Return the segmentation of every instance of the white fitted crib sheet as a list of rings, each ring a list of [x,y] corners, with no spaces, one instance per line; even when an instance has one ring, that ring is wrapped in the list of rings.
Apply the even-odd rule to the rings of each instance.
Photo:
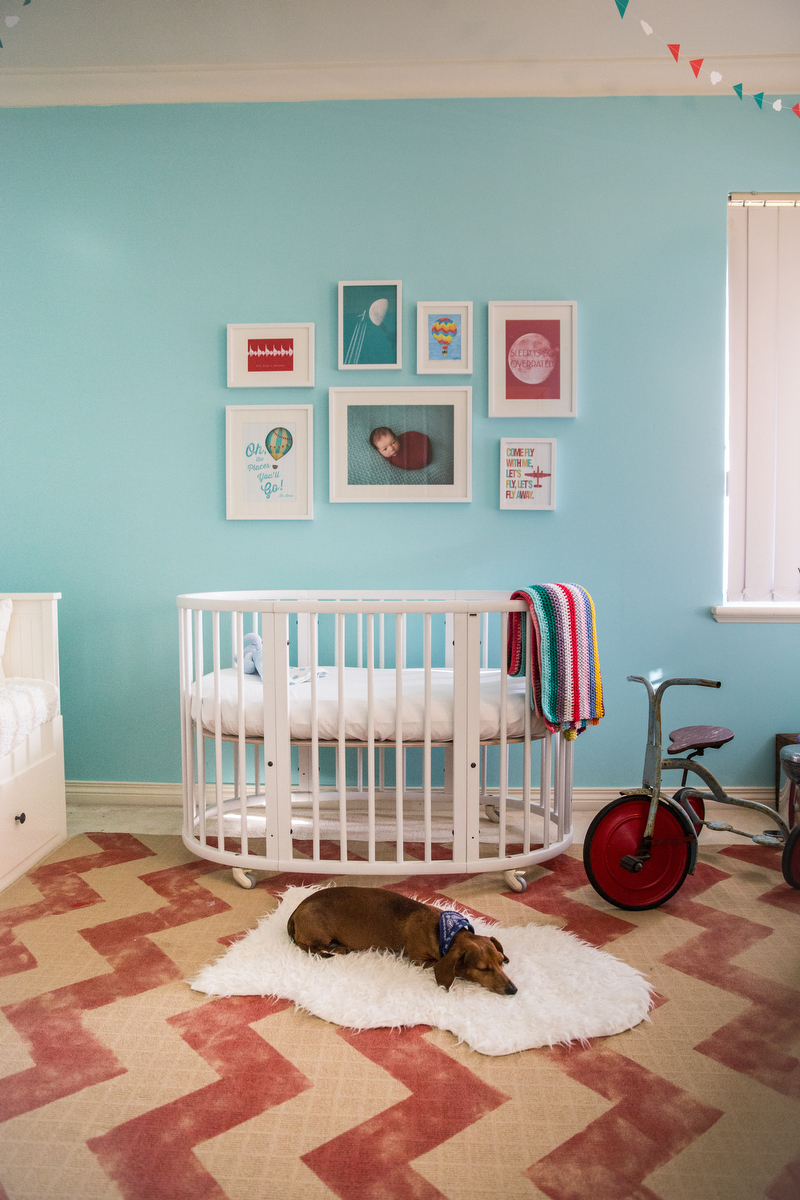
[[[367,741],[367,670],[363,668],[345,668],[345,737],[351,741]],[[431,674],[431,741],[448,742],[453,741],[453,673],[451,669],[432,669]],[[422,741],[424,737],[424,670],[403,669],[402,735],[405,742]],[[374,736],[376,741],[393,740],[395,735],[396,682],[394,669],[374,669]],[[318,736],[321,741],[335,741],[339,734],[338,674],[336,667],[326,667],[327,675],[317,679]],[[501,681],[499,669],[481,670],[480,740],[489,741],[500,738],[500,709]],[[311,739],[311,682],[307,681],[289,687],[291,740],[306,741]],[[221,725],[224,734],[238,734],[238,693],[236,668],[225,668],[220,671]],[[263,737],[263,685],[260,676],[244,676],[245,725],[247,736]],[[521,737],[524,731],[525,678],[507,677],[507,737]],[[214,676],[209,674],[202,679],[202,724],[209,733],[214,733]],[[540,738],[546,731],[545,723],[531,712],[531,737]],[[192,718],[196,723],[198,702],[195,695],[192,701]]]
[[[19,677],[10,677],[0,684],[0,759],[21,745],[39,726],[50,721],[57,715],[59,708],[59,691],[55,685],[44,680]]]

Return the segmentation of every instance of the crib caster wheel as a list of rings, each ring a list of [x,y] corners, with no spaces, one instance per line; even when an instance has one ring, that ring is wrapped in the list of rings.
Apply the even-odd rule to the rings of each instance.
[[[505,881],[508,885],[510,890],[519,893],[525,892],[527,885],[527,881],[521,870],[517,869],[513,869],[502,872]]]
[[[484,807],[485,817],[491,822],[495,824],[499,824],[500,816],[499,808],[492,804],[486,804]]]
[[[256,877],[253,871],[246,870],[239,868],[232,868],[232,874],[235,882],[241,887],[248,890],[256,887]]]

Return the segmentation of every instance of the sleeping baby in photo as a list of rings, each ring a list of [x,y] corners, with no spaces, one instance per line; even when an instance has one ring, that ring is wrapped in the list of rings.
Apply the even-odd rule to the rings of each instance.
[[[369,439],[371,445],[394,466],[404,470],[419,470],[428,465],[433,459],[432,445],[428,436],[418,431],[413,430],[397,435],[389,427],[378,427],[371,431]]]

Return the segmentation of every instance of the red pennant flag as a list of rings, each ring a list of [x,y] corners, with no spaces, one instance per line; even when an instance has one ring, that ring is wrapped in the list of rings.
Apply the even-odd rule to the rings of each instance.
[[[672,54],[677,64],[679,58],[680,44],[668,44],[668,48]]]
[[[691,60],[690,65],[693,71],[696,79],[698,78],[700,69],[703,63],[704,59],[700,57],[700,59]]]
[[[800,119],[800,103],[796,103],[793,107],[791,111],[794,112]]]

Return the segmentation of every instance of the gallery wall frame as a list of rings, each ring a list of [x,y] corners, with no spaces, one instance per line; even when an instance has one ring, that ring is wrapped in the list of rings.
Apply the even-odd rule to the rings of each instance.
[[[357,370],[401,369],[402,365],[402,282],[398,280],[374,280],[370,281],[338,281],[338,369]]]
[[[471,501],[471,457],[472,387],[439,385],[430,387],[330,388],[329,397],[330,502],[335,503],[467,503]]]
[[[226,515],[228,520],[313,520],[313,405],[235,405],[226,407]]]
[[[427,301],[417,303],[417,374],[471,374],[473,370],[473,303],[469,301]]]
[[[523,436],[500,438],[500,509],[552,511],[556,505],[556,438],[531,438]]]
[[[262,323],[258,324],[228,324],[227,329],[227,387],[279,388],[314,386],[314,339],[315,327],[313,323]]]
[[[574,417],[576,413],[576,332],[577,303],[573,301],[507,301],[489,303],[489,399],[488,416],[493,417]]]

